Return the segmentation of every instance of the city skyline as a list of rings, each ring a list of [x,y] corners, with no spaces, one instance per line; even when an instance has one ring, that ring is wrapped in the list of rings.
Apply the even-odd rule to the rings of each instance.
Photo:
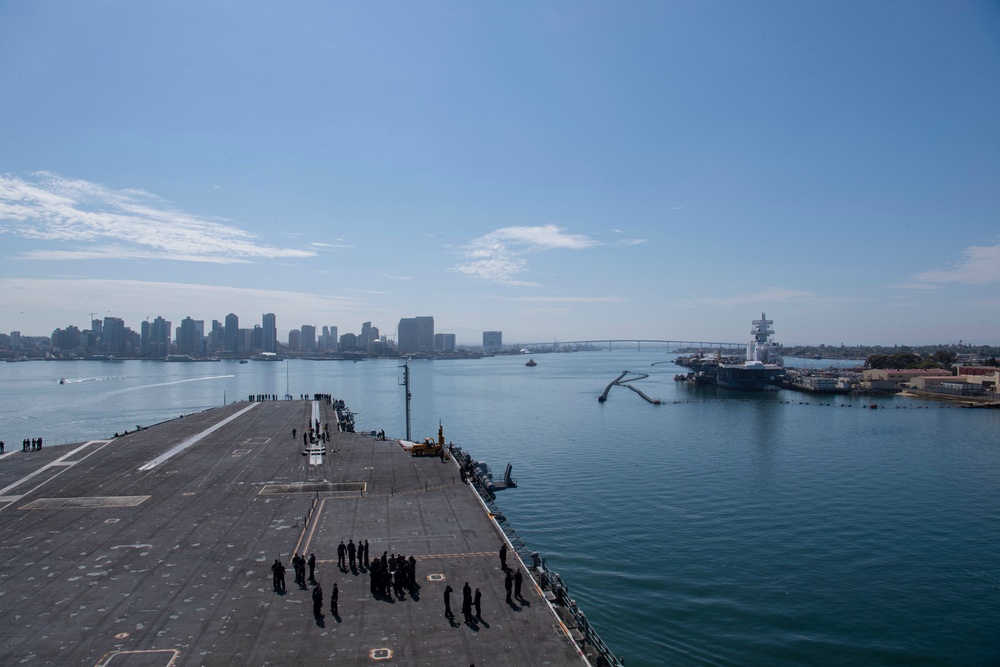
[[[54,329],[110,314],[136,326],[148,317],[219,319],[227,313],[275,314],[280,339],[299,326],[336,322],[345,332],[368,320],[388,331],[402,318],[433,312],[437,327],[469,346],[494,329],[510,341],[611,339],[746,340],[750,321],[765,310],[783,344],[1000,344],[1000,123],[999,5],[987,2],[847,2],[834,5],[655,3],[494,6],[428,2],[410,6],[242,3],[237,6],[153,7],[116,0],[97,6],[65,2],[5,5],[0,11],[0,86],[5,92],[0,153],[0,331],[47,337]]]

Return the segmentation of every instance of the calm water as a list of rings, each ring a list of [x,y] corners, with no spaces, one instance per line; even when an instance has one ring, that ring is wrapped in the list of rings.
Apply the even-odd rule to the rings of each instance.
[[[411,363],[413,437],[433,436],[442,419],[446,436],[498,470],[512,461],[520,488],[499,494],[498,501],[521,536],[557,570],[606,642],[632,666],[648,665],[999,665],[1000,657],[1000,411],[956,409],[910,399],[878,399],[887,410],[867,410],[868,399],[810,397],[785,391],[745,396],[676,384],[661,352],[615,351],[536,356],[537,368],[525,368],[523,358]],[[345,399],[358,414],[359,429],[384,429],[391,438],[405,434],[401,371],[393,361],[289,363],[36,362],[0,365],[0,437],[9,443],[41,435],[48,443],[78,441],[172,418],[261,392],[285,394],[286,380],[291,394],[326,392]],[[652,406],[627,389],[616,386],[603,406],[595,398],[624,369],[651,374],[635,385],[665,404]]]

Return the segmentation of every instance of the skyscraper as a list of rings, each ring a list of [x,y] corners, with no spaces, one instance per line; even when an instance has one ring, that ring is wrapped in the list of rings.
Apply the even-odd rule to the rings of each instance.
[[[194,355],[198,353],[200,345],[200,338],[195,320],[189,316],[183,319],[178,329],[178,350],[180,354]]]
[[[171,322],[165,320],[161,316],[157,316],[152,323],[150,330],[150,334],[149,356],[157,358],[166,357],[169,352],[171,337],[170,339]]]
[[[316,327],[313,325],[302,325],[301,330],[301,345],[300,349],[304,351],[312,351],[316,350]]]
[[[400,354],[415,353],[425,353],[432,352],[434,348],[434,319],[431,315],[412,318],[402,318],[399,323],[398,330],[398,346]]]
[[[502,331],[483,331],[483,348],[487,350],[499,350],[503,348],[502,339]]]
[[[112,317],[105,317],[103,322],[101,338],[101,347],[104,352],[108,354],[121,354],[125,352],[125,346],[126,342],[124,321],[120,318]]]
[[[274,313],[268,313],[263,315],[262,322],[262,335],[261,348],[263,352],[270,353],[277,353],[277,342],[276,319]]]
[[[225,317],[225,349],[232,354],[240,351],[239,319],[237,315],[230,313]]]

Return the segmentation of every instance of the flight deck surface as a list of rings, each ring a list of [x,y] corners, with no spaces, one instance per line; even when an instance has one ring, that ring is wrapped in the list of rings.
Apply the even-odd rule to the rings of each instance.
[[[462,482],[454,460],[411,456],[393,442],[335,430],[334,409],[325,401],[239,402],[115,438],[0,456],[0,664],[141,666],[208,665],[587,665],[531,578],[524,576],[523,600],[508,604],[498,552],[504,538],[473,489]],[[368,540],[372,560],[385,552],[415,557],[417,589],[390,600],[371,595],[368,570],[338,568],[337,545]],[[296,585],[291,560],[293,553],[316,554],[316,580],[324,591],[322,618],[313,617],[312,584]],[[302,433],[317,418],[332,429],[325,454],[303,455]],[[462,588],[465,583],[482,591],[482,620],[463,623]],[[271,565],[278,557],[287,569],[285,594],[273,591]],[[454,621],[444,616],[443,592],[450,584]],[[338,616],[330,614],[330,591],[339,586]],[[524,568],[511,550],[507,565]]]

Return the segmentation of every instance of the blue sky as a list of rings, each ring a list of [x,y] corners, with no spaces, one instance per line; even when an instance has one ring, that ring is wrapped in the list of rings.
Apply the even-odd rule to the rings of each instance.
[[[391,333],[400,317],[434,315],[437,329],[477,344],[483,330],[503,330],[505,342],[621,337],[743,341],[762,310],[775,320],[776,340],[787,343],[1000,343],[1000,4],[993,2],[789,2],[585,2],[457,3],[349,2],[5,3],[0,6],[0,330],[46,335],[58,326],[86,325],[90,314],[122,316],[134,330],[145,317],[220,319],[234,311],[248,327],[274,311],[281,336],[304,323],[356,332],[365,320]]]

